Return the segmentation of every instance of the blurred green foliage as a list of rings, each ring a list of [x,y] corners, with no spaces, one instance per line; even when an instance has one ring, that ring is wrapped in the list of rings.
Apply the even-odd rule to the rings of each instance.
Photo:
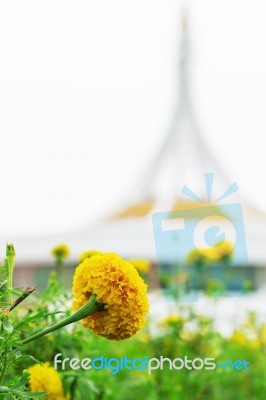
[[[115,357],[120,358],[126,356],[130,359],[147,356],[150,358],[163,356],[171,359],[187,357],[191,359],[213,357],[219,362],[229,360],[248,360],[251,369],[236,370],[217,368],[213,370],[189,370],[185,368],[178,370],[169,370],[167,365],[163,370],[157,369],[149,375],[147,370],[121,370],[114,376],[111,369],[93,370],[72,370],[68,367],[64,371],[59,370],[64,386],[66,396],[72,400],[132,400],[138,398],[144,398],[150,400],[177,400],[197,400],[201,399],[214,400],[264,400],[266,391],[266,365],[265,361],[266,351],[266,325],[259,323],[254,313],[247,314],[246,319],[230,338],[226,338],[216,331],[213,318],[195,314],[189,306],[180,305],[177,301],[175,311],[163,320],[148,320],[146,328],[130,339],[117,342],[98,337],[77,323],[34,341],[25,346],[20,346],[20,340],[37,332],[46,326],[71,313],[71,294],[67,292],[63,284],[58,281],[56,273],[53,272],[44,291],[33,295],[11,312],[8,318],[2,313],[0,336],[0,380],[0,399],[6,400],[15,399],[42,398],[42,394],[29,394],[27,368],[38,362],[50,362],[52,367],[55,354],[62,353],[62,358],[94,358],[103,356],[107,358]],[[210,301],[215,301],[216,295],[224,291],[219,281],[209,280],[207,290]]]

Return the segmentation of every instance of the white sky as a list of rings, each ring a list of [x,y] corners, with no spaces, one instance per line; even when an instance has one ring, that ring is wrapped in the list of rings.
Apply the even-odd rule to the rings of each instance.
[[[177,93],[177,72],[180,1],[176,0],[44,0],[0,1],[0,182],[1,186],[0,235],[39,232],[54,232],[85,224],[113,206],[131,190],[138,176],[147,166],[170,124],[174,112]],[[266,2],[257,0],[190,0],[191,37],[192,41],[194,100],[203,135],[224,166],[232,181],[237,181],[243,194],[266,212],[266,112]]]

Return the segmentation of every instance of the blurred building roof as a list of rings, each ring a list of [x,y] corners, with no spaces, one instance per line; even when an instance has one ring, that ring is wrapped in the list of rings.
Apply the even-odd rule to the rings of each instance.
[[[109,251],[116,251],[126,257],[145,257],[156,261],[156,253],[152,222],[152,214],[158,212],[173,212],[177,210],[194,210],[193,218],[198,219],[202,218],[202,207],[216,206],[216,216],[221,214],[219,205],[231,203],[240,203],[243,207],[249,257],[251,262],[262,263],[266,260],[266,254],[264,250],[266,243],[266,217],[255,208],[247,204],[236,192],[236,186],[232,183],[203,138],[200,132],[191,99],[189,71],[189,35],[187,18],[184,14],[182,21],[182,30],[180,50],[179,81],[179,99],[173,122],[169,131],[149,169],[143,173],[143,177],[133,188],[128,197],[119,208],[108,216],[90,226],[85,226],[75,231],[66,232],[59,235],[22,238],[15,238],[16,248],[21,259],[48,259],[50,248],[58,242],[66,242],[73,250],[73,256],[84,250],[94,248]],[[208,186],[206,179],[206,173],[211,181]],[[227,195],[231,194],[230,199]]]

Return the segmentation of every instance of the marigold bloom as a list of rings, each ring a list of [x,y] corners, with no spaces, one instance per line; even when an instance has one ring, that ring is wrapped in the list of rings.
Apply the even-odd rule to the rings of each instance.
[[[266,343],[266,326],[265,324],[261,326],[259,332],[259,337],[262,344],[265,345]]]
[[[234,248],[233,244],[230,242],[225,240],[221,242],[218,242],[214,247],[215,251],[217,252],[217,256],[220,258],[228,257],[232,257]]]
[[[37,364],[29,368],[28,370],[30,374],[29,383],[31,392],[48,392],[44,400],[65,400],[62,382],[59,373],[53,368],[49,366],[49,363],[45,363],[44,365]]]
[[[58,258],[62,259],[66,258],[70,255],[70,251],[68,246],[65,244],[60,244],[56,246],[51,250],[51,254]]]
[[[145,316],[149,308],[147,296],[147,286],[140,277],[137,271],[132,265],[115,254],[109,253],[95,256],[85,259],[76,269],[73,282],[73,292],[74,296],[73,309],[77,310],[90,300],[91,295],[96,295],[98,303],[105,305],[104,311],[97,312],[83,319],[83,325],[89,328],[97,334],[115,340],[120,340],[129,338],[145,325]]]
[[[82,262],[87,258],[89,258],[95,255],[99,255],[104,254],[104,253],[98,250],[89,250],[82,252],[79,257],[79,261]]]
[[[219,261],[217,259],[221,258],[221,257],[215,246],[207,248],[200,248],[199,250],[205,259],[206,264],[207,263],[215,261]]]
[[[169,315],[164,319],[160,322],[160,325],[164,327],[173,326],[173,325],[183,323],[184,321],[181,315],[173,314],[171,315]]]
[[[223,261],[227,258],[231,258],[233,254],[233,245],[228,241],[222,241],[224,242],[219,242],[215,244],[215,245],[211,247],[201,248],[197,248],[193,249],[188,253],[187,258],[187,262],[193,264],[199,265],[206,264],[214,262],[218,262]]]
[[[195,265],[203,264],[205,260],[205,256],[204,256],[201,248],[199,252],[199,249],[195,248],[190,251],[187,256],[187,262],[190,264],[197,264]]]
[[[243,332],[239,331],[235,331],[232,336],[231,341],[235,344],[239,346],[244,347],[250,349],[258,349],[260,344],[258,339],[256,337],[250,338],[246,336]]]
[[[148,260],[140,259],[128,259],[130,260],[126,260],[133,265],[140,274],[144,274],[149,272],[151,264],[150,263]]]

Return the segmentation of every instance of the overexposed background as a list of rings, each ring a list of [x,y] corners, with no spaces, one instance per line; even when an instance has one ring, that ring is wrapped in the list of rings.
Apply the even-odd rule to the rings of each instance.
[[[161,143],[174,115],[178,96],[178,61],[181,1],[175,0],[63,0],[26,0],[0,3],[0,183],[1,187],[0,230],[1,235],[57,232],[81,225],[107,212],[129,193],[134,191],[135,182],[148,165]],[[266,212],[266,112],[266,2],[257,0],[194,0],[187,3],[189,7],[191,46],[191,69],[194,104],[203,135],[233,182],[237,181],[244,196]]]

